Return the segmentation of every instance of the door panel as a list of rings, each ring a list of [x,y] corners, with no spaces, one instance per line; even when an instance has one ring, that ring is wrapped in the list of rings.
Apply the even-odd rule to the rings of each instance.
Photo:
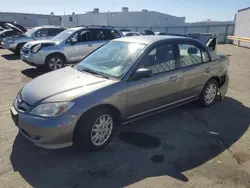
[[[64,51],[69,62],[78,62],[80,61],[92,51],[93,51],[93,45],[91,45],[91,42],[78,42],[74,44],[65,44]]]
[[[139,80],[135,81],[128,81],[128,106],[127,113],[128,117],[137,114],[156,108],[175,101],[179,100],[181,96],[181,88],[182,74],[179,70],[170,71],[165,73],[154,75],[152,77]]]
[[[211,76],[211,73],[216,70],[217,66],[218,65],[210,61],[210,57],[209,57],[207,52],[197,44],[196,44],[192,42],[189,43],[187,42],[182,44],[178,44],[179,49],[180,53],[180,69],[183,73],[182,90],[183,88],[183,97],[187,97],[196,95],[199,96],[202,91],[204,86]]]

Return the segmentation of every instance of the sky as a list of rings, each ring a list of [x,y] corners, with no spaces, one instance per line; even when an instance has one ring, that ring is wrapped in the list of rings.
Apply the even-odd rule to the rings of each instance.
[[[0,8],[0,12],[19,12],[43,14],[48,14],[52,12],[57,15],[70,14],[73,12],[78,13],[85,13],[89,11],[93,10],[93,8],[99,8],[100,12],[115,11],[121,11],[121,7],[129,7],[129,11],[140,11],[143,9],[147,9],[150,11],[155,11],[181,17],[186,17],[186,22],[190,22],[203,21],[209,19],[213,21],[229,21],[234,20],[235,13],[240,9],[250,7],[250,0],[122,0],[124,1],[116,0],[49,0],[27,0],[23,1],[19,0],[14,0],[6,1],[2,0]]]

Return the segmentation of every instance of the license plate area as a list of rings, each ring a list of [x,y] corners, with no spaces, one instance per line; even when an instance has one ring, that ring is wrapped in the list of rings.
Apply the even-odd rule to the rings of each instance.
[[[18,113],[13,106],[12,108],[11,106],[10,110],[12,119],[14,122],[17,127],[18,125]]]

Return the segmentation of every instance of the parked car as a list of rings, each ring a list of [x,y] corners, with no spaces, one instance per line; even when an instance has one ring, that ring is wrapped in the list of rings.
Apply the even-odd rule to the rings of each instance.
[[[4,38],[11,37],[19,36],[24,34],[27,30],[22,26],[18,24],[14,23],[6,23],[4,24],[5,28],[9,28],[8,29],[4,29],[1,31],[0,32],[0,45],[1,43]]]
[[[197,100],[204,106],[211,106],[215,102],[218,92],[223,100],[228,88],[228,57],[216,54],[202,43],[194,39],[174,36],[139,36],[137,37],[125,37],[113,40],[102,46],[82,60],[79,64],[48,73],[33,80],[25,86],[18,94],[11,108],[12,117],[23,136],[42,148],[60,148],[75,145],[88,150],[95,151],[103,148],[109,143],[115,128],[119,125],[168,109]]]
[[[145,35],[154,35],[156,34],[152,31],[150,30],[146,30],[144,31]]]
[[[154,32],[155,35],[168,35],[164,32]]]
[[[71,28],[63,32],[56,36],[52,40],[36,41],[30,42],[23,46],[21,53],[21,59],[25,62],[33,66],[45,66],[49,70],[55,70],[63,67],[64,65],[69,64],[77,63],[83,59],[86,56],[96,49],[110,40],[117,38],[123,37],[123,34],[118,30],[111,27],[106,27],[96,26],[98,27],[92,26],[94,27],[81,27]]]
[[[139,36],[142,35],[138,32],[122,32],[125,37],[135,36]]]
[[[4,39],[1,43],[1,45],[2,47],[11,51],[18,55],[20,54],[20,51],[23,46],[28,42],[36,40],[44,40],[53,38],[55,36],[64,30],[66,29],[60,27],[54,26],[41,26],[39,27],[35,27],[31,29],[24,33],[24,35],[12,37],[8,37]]]

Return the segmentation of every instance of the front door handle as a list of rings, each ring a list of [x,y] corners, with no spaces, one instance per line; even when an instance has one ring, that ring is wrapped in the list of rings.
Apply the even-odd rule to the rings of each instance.
[[[206,68],[205,71],[207,73],[211,72],[210,71],[210,68]]]
[[[90,47],[92,47],[92,44],[88,44],[87,46]]]
[[[172,77],[169,79],[170,83],[175,83],[177,81],[178,77],[177,76],[173,76],[175,77]]]

